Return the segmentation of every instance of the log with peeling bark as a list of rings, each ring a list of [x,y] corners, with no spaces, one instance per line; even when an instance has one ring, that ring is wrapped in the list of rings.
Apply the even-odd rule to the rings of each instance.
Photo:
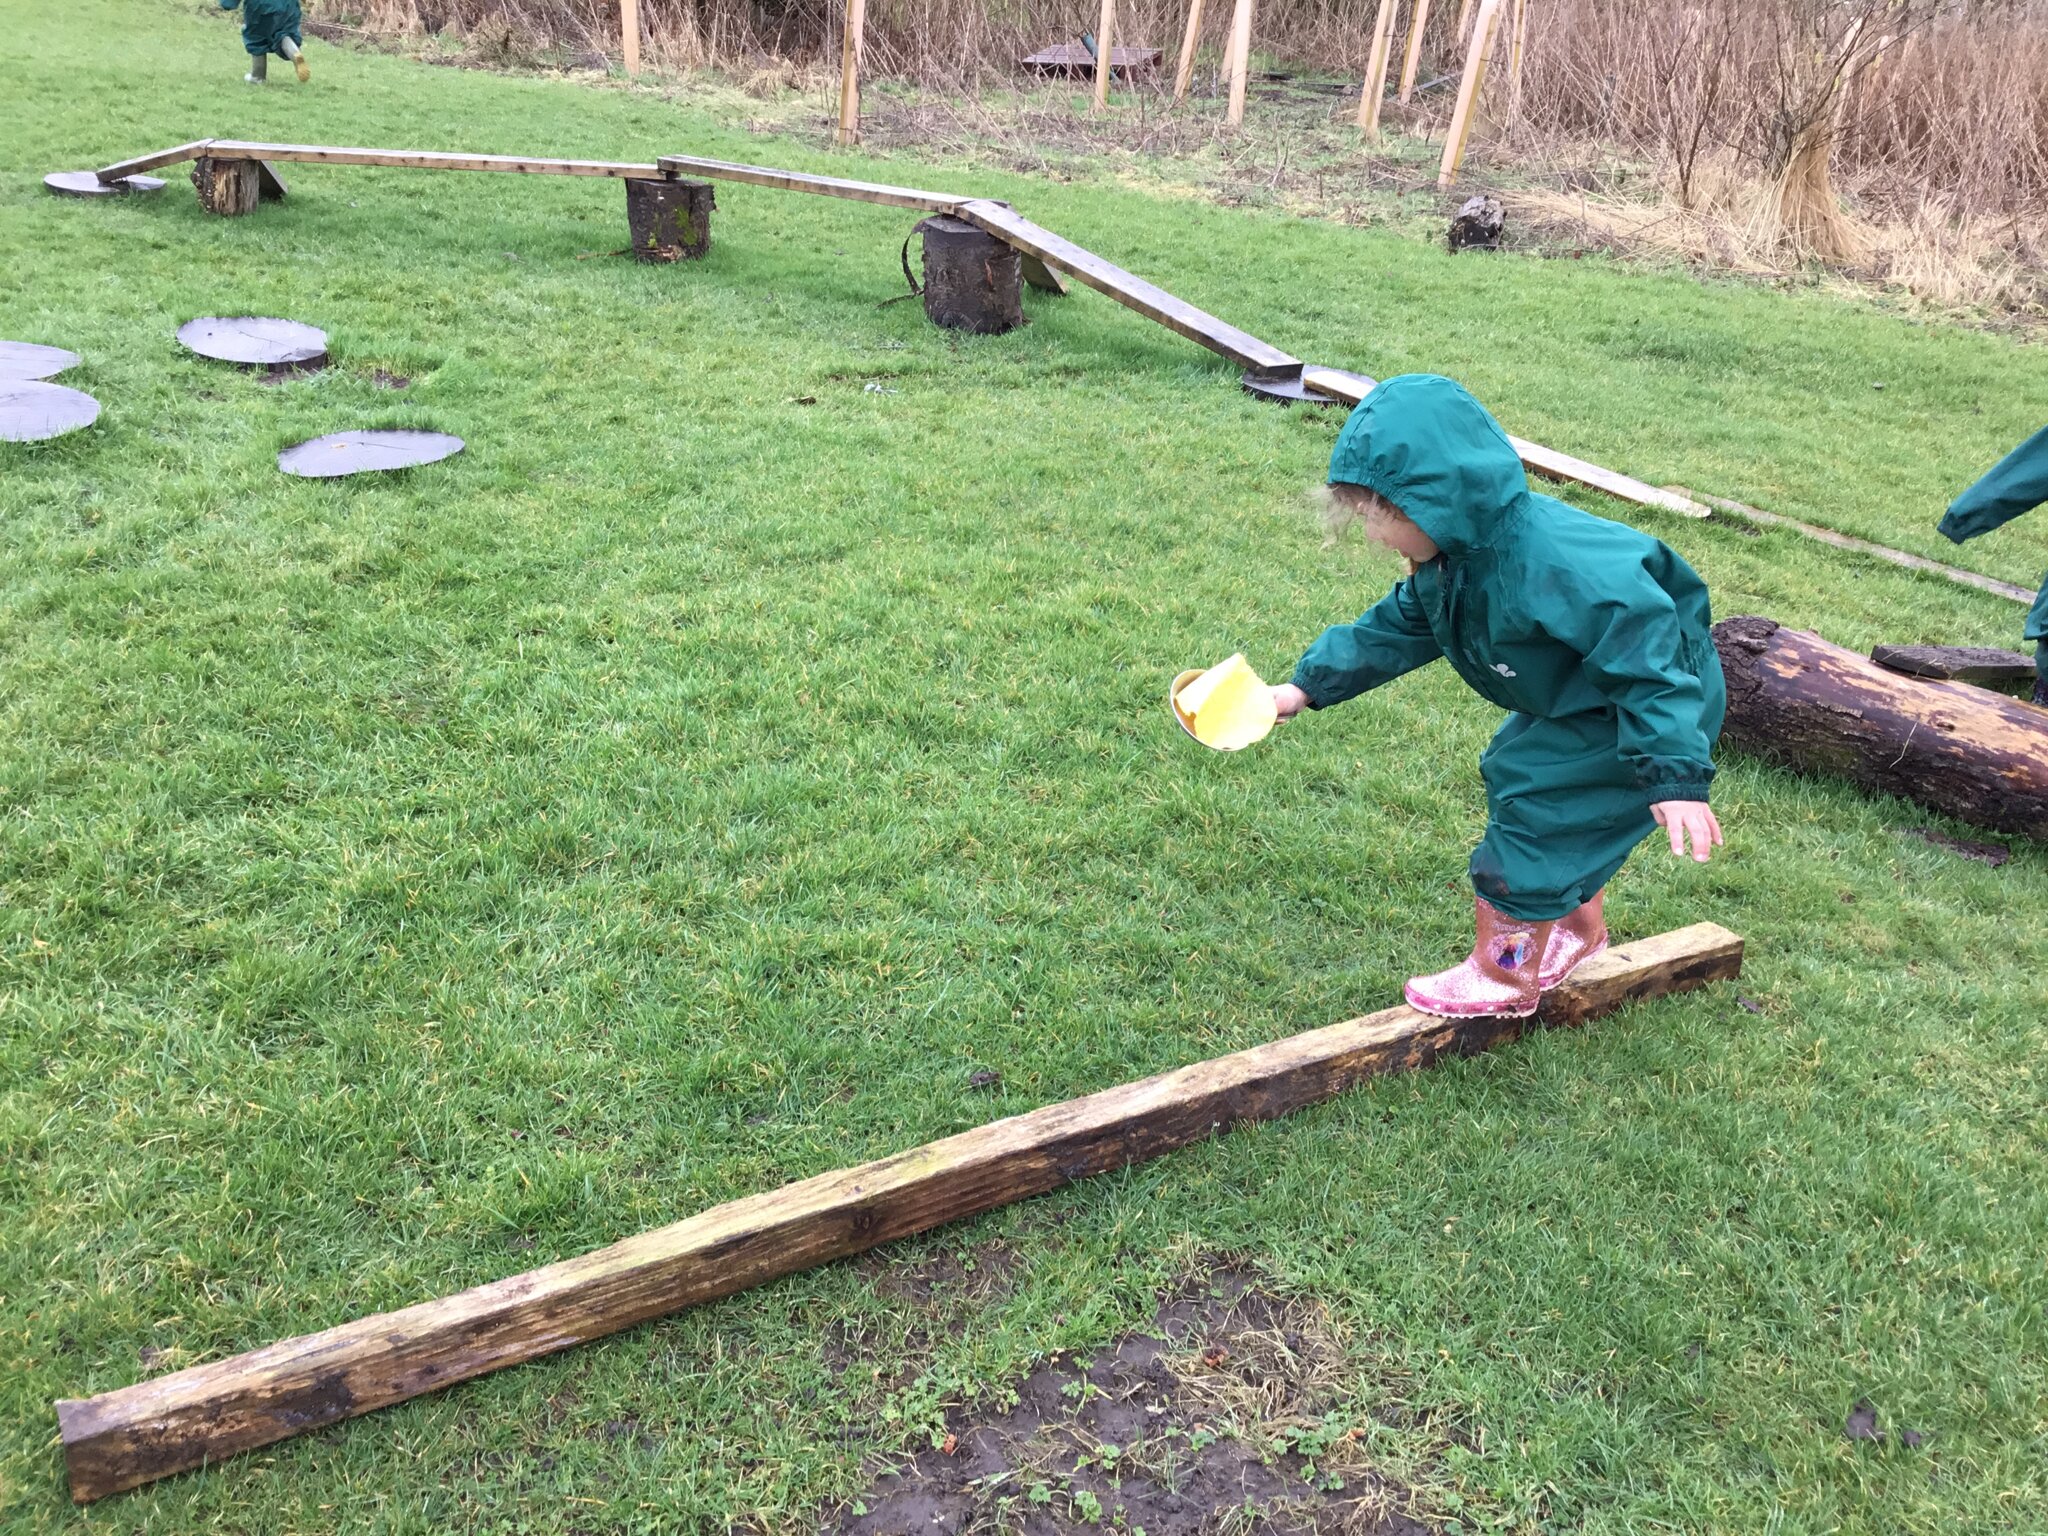
[[[1965,684],[1905,676],[1808,632],[1786,629],[1767,617],[1740,616],[1717,623],[1713,633],[1727,681],[1729,704],[1723,739],[1742,750],[1804,771],[1841,776],[1868,790],[1899,795],[1974,825],[2048,840],[2048,710]]]
[[[1586,963],[1564,986],[1546,995],[1539,1019],[1440,1019],[1400,1006],[1023,1114],[903,1153],[770,1191],[533,1271],[56,1407],[72,1496],[85,1502],[334,1423],[814,1266],[1200,1142],[1237,1124],[1273,1119],[1332,1097],[1375,1075],[1418,1069],[1511,1042],[1534,1024],[1580,1024],[1633,1000],[1682,992],[1739,974],[1744,941],[1724,928],[1706,923],[1614,948]]]

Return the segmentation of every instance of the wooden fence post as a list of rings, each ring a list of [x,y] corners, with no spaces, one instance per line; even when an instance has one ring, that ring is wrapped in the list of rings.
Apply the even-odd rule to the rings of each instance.
[[[1190,86],[1203,10],[1203,0],[1190,0],[1189,12],[1173,90],[1173,99],[1176,104],[1183,100]]]
[[[1430,0],[1417,0],[1409,29],[1397,101],[1403,105],[1409,104],[1416,83],[1423,37],[1430,9]]]
[[[1106,106],[1113,65],[1113,33],[1115,0],[1101,0],[1097,34],[1097,51],[1093,103],[1094,110],[1100,111]]]
[[[640,69],[640,45],[638,0],[620,0],[622,48],[624,71],[628,77],[636,76]]]
[[[1514,7],[1510,54],[1510,82],[1509,121],[1518,121],[1521,115],[1523,65],[1526,37],[1529,0],[1514,0]]]
[[[1232,126],[1240,125],[1243,119],[1248,81],[1249,55],[1253,0],[1236,0],[1232,24],[1228,104],[1225,122]]]
[[[1440,190],[1454,184],[1484,76],[1486,57],[1502,0],[1481,0],[1465,64],[1456,105],[1450,125],[1437,183]]]
[[[1359,107],[1358,125],[1366,134],[1377,137],[1388,69],[1392,33],[1398,0],[1379,0],[1369,61]]]
[[[847,0],[843,28],[842,75],[839,122],[834,135],[835,143],[843,147],[859,143],[859,77],[865,17],[865,0]]]

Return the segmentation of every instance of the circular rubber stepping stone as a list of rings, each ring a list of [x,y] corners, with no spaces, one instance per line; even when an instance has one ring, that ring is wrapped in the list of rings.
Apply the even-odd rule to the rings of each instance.
[[[464,450],[464,440],[448,434],[409,430],[369,430],[331,434],[296,445],[279,453],[278,464],[283,472],[313,479],[401,469],[434,462]]]
[[[263,317],[201,317],[185,323],[177,332],[179,343],[202,356],[247,367],[312,369],[328,361],[326,333],[319,328],[289,320]]]
[[[1244,389],[1255,397],[1282,404],[1305,403],[1328,406],[1348,403],[1307,388],[1299,377],[1282,379],[1260,378],[1248,373],[1241,380]],[[1317,371],[1338,374],[1359,384],[1369,390],[1377,383],[1373,378],[1339,369],[1318,369]]]
[[[78,365],[82,360],[79,355],[58,347],[0,339],[0,380],[23,381],[44,379]]]
[[[145,175],[134,175],[103,184],[93,171],[69,171],[48,174],[43,181],[48,190],[57,195],[87,198],[159,193],[166,184],[162,179]]]
[[[39,381],[0,380],[0,441],[27,442],[52,438],[86,427],[97,419],[101,406],[92,396],[67,387]]]

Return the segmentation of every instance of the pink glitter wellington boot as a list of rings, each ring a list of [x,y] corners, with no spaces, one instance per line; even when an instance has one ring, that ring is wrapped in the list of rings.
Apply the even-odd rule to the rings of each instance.
[[[1603,915],[1604,890],[1594,895],[1574,911],[1555,921],[1544,950],[1539,975],[1540,989],[1547,991],[1559,986],[1582,964],[1608,948],[1608,934]]]
[[[1408,1002],[1416,1009],[1439,1017],[1534,1015],[1540,1001],[1539,965],[1554,925],[1550,922],[1530,923],[1504,915],[1481,898],[1475,897],[1476,946],[1466,960],[1449,970],[1408,980],[1404,990]]]

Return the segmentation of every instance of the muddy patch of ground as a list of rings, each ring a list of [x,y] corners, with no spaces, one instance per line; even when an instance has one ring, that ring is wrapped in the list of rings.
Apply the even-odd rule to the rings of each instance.
[[[949,1415],[942,1443],[879,1475],[864,1494],[823,1524],[830,1536],[959,1536],[969,1532],[1048,1536],[1116,1531],[1158,1536],[1299,1536],[1338,1532],[1369,1536],[1426,1536],[1431,1529],[1410,1515],[1407,1493],[1373,1472],[1362,1451],[1363,1430],[1344,1412],[1344,1352],[1329,1318],[1314,1304],[1276,1298],[1237,1269],[1211,1267],[1164,1297],[1151,1323],[1091,1357],[1056,1355],[991,1403]],[[915,1295],[936,1277],[915,1275],[895,1279]]]

